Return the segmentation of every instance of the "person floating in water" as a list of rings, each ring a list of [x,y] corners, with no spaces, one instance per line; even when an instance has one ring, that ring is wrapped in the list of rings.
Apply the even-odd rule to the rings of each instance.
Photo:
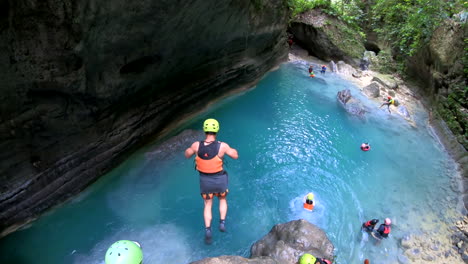
[[[313,193],[309,193],[304,197],[304,201],[303,205],[304,209],[309,210],[307,211],[312,211],[314,207],[314,197]]]
[[[361,146],[361,150],[364,151],[369,151],[370,150],[370,146],[369,143],[365,142],[367,143],[362,143]]]
[[[310,77],[315,77],[315,75],[313,71],[313,67],[314,66],[310,65],[308,70],[310,75]]]
[[[364,264],[370,264],[370,261],[367,259],[365,259],[364,262]]]
[[[333,263],[329,260],[324,258],[317,258],[311,254],[307,253],[306,253],[302,255],[299,260],[299,264],[329,264]]]
[[[378,219],[374,219],[370,220],[362,224],[362,229],[368,232],[372,232],[374,229],[376,225],[379,221]]]
[[[322,65],[321,69],[321,73],[324,74],[325,74],[327,68],[326,65]]]
[[[199,172],[200,180],[200,191],[201,195],[204,200],[205,243],[210,244],[212,236],[211,228],[213,196],[217,196],[219,200],[219,207],[220,217],[219,230],[225,233],[225,222],[227,211],[227,202],[226,197],[228,193],[228,174],[223,168],[223,159],[225,155],[238,160],[238,153],[236,149],[232,148],[226,143],[215,140],[219,129],[219,124],[217,120],[213,119],[208,119],[204,121],[203,128],[206,137],[204,141],[196,141],[190,147],[185,150],[185,157],[189,158],[195,155],[196,168]]]
[[[387,105],[389,113],[391,113],[390,109],[390,105],[393,105],[395,101],[394,100],[391,96],[388,96],[386,102],[383,103],[379,108],[380,108],[385,105]]]
[[[380,225],[378,229],[374,232],[372,233],[373,237],[377,239],[377,243],[381,241],[383,237],[384,238],[387,238],[391,231],[391,223],[392,223],[390,218],[386,218],[384,221],[384,223]]]

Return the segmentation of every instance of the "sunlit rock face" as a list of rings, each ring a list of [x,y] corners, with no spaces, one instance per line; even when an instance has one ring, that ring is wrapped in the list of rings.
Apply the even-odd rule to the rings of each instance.
[[[294,38],[299,45],[308,50],[309,54],[325,61],[337,61],[341,60],[353,65],[357,66],[365,51],[364,41],[358,32],[348,27],[346,24],[335,17],[325,14],[319,9],[313,9],[297,16],[291,21],[289,29],[294,36]]]
[[[334,245],[331,242],[323,230],[303,219],[275,225],[269,233],[252,245],[250,258],[246,258],[239,256],[225,256],[206,258],[190,264],[296,264],[301,256],[306,253],[319,257],[333,260]]]
[[[136,1],[113,0],[109,1],[85,0],[33,1],[3,1],[0,5],[0,74],[2,82],[0,88],[0,180],[0,230],[4,234],[33,218],[45,210],[76,194],[121,161],[130,152],[168,127],[175,124],[184,116],[200,109],[208,102],[238,88],[253,84],[266,72],[287,58],[286,30],[287,22],[287,8],[282,0],[254,1],[197,0],[193,1],[146,0]]]

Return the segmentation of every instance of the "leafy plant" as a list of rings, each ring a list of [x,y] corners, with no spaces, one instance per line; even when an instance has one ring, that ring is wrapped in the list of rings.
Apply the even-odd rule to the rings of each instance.
[[[449,1],[431,0],[375,0],[375,4],[372,7],[372,24],[376,32],[384,39],[388,41],[398,48],[399,52],[403,55],[413,55],[423,44],[428,42],[435,29],[440,23],[444,19],[451,16],[456,11],[460,12],[462,9],[462,0]]]

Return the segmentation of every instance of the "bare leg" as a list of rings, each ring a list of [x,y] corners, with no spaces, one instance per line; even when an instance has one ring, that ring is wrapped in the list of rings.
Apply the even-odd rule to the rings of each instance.
[[[205,226],[206,228],[211,227],[212,213],[212,207],[213,199],[204,199],[204,218]]]
[[[227,209],[228,209],[226,197],[220,197],[219,200],[219,204],[220,220],[224,220],[226,219]]]

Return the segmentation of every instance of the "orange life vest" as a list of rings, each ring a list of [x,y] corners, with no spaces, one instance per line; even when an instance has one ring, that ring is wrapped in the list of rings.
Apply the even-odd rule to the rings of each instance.
[[[195,158],[196,168],[199,172],[206,173],[215,173],[223,171],[223,161],[218,155],[221,143],[220,141],[216,141],[204,146],[204,141],[200,141],[198,150],[197,155]]]

